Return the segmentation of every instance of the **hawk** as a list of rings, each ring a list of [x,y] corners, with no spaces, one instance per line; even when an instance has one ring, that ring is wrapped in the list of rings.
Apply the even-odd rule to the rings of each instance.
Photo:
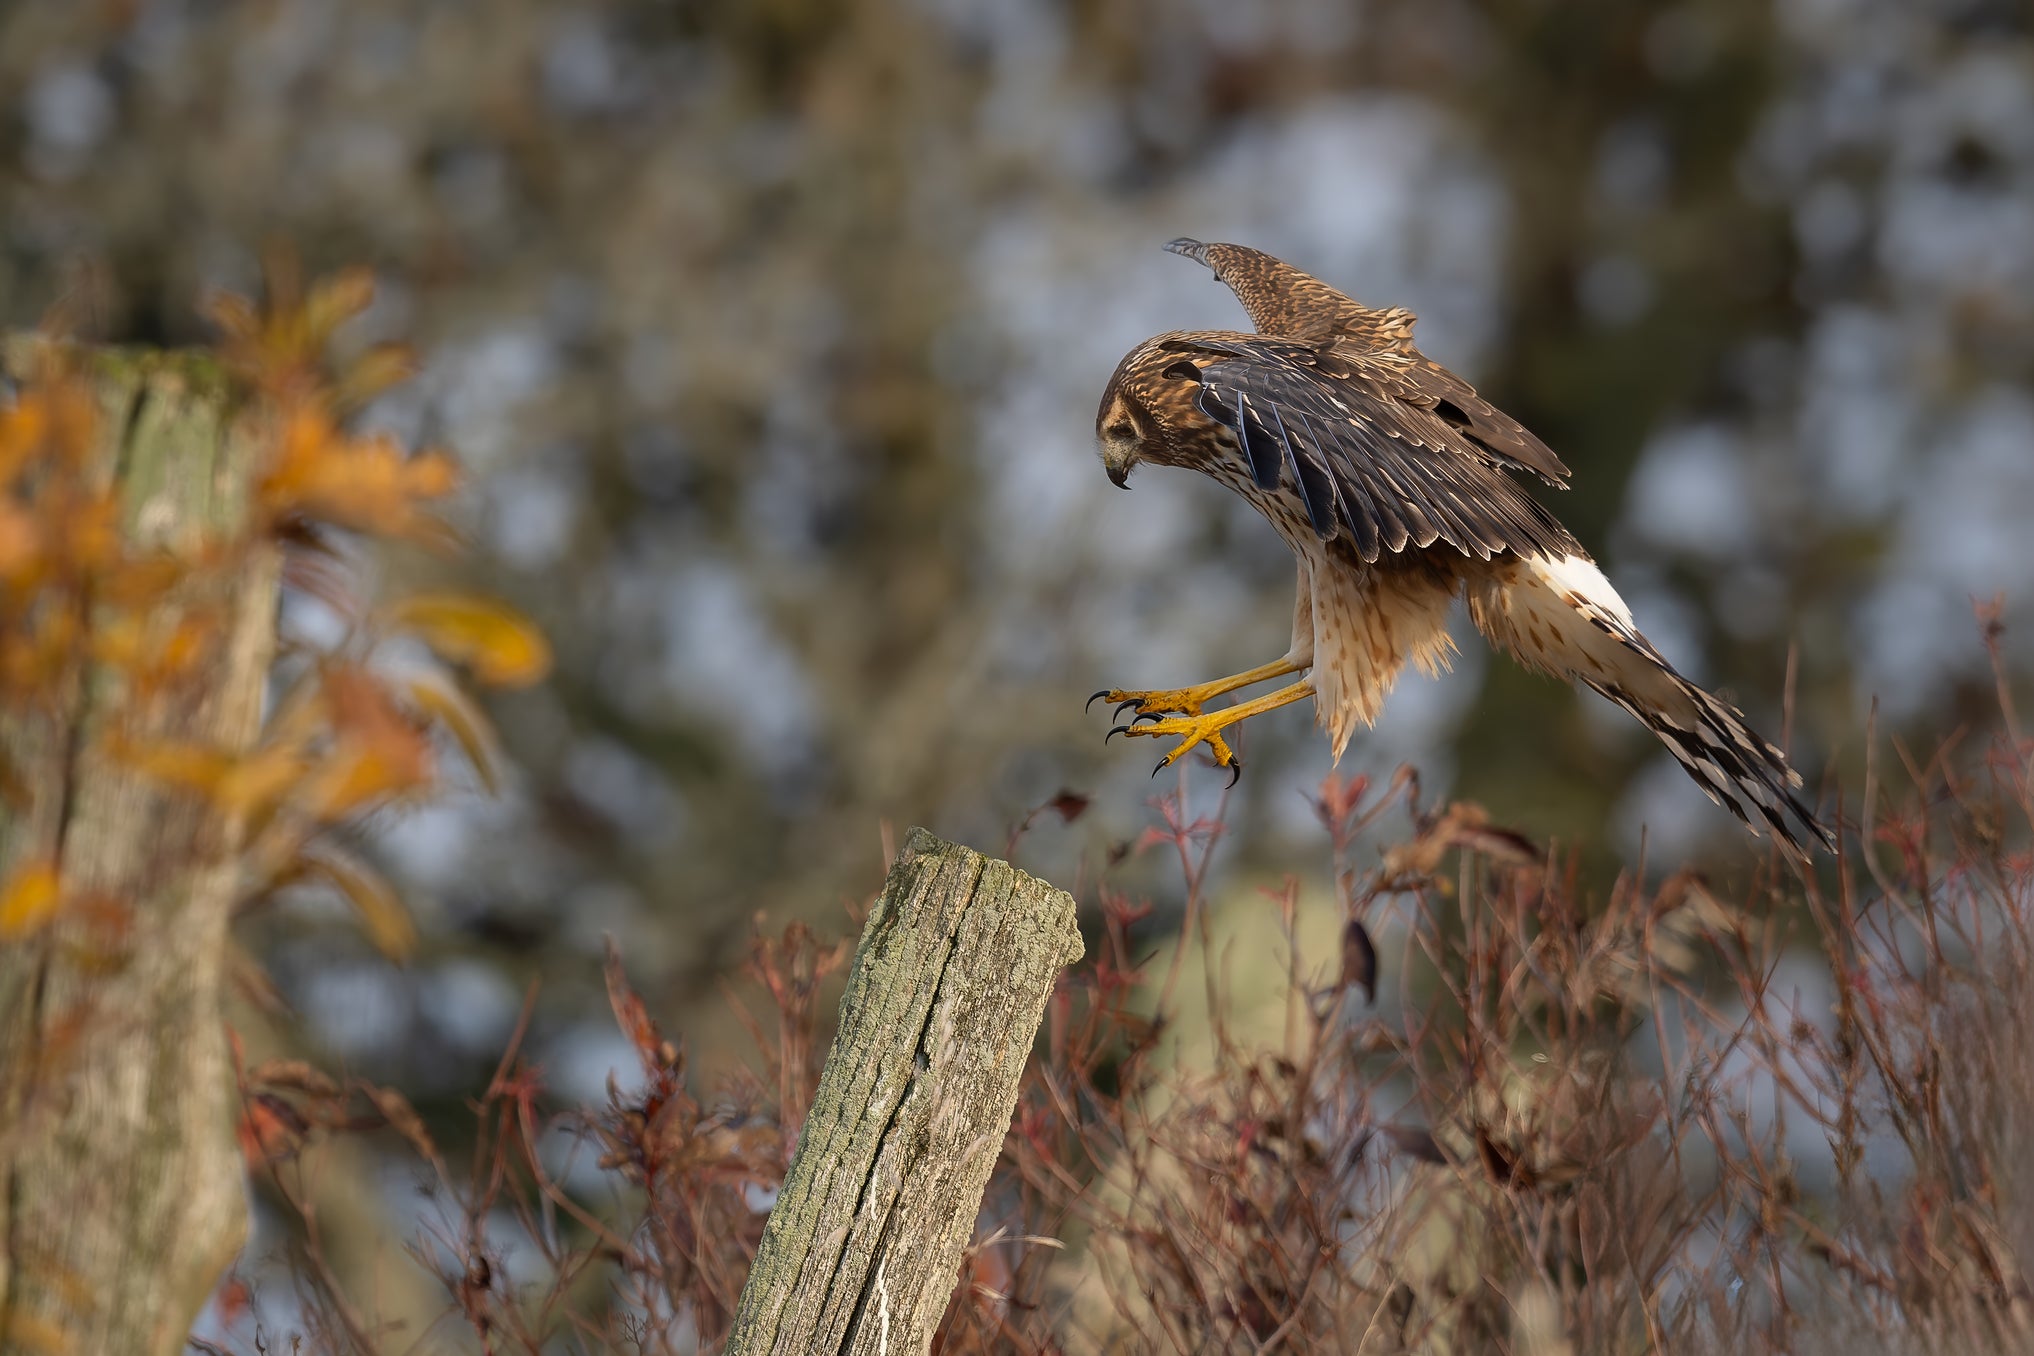
[[[1454,650],[1446,622],[1457,595],[1486,639],[1531,668],[1586,684],[1651,729],[1705,792],[1757,833],[1763,825],[1798,853],[1835,842],[1796,794],[1802,778],[1730,705],[1680,676],[1636,628],[1630,611],[1587,552],[1513,475],[1564,488],[1570,472],[1544,443],[1414,346],[1410,311],[1367,307],[1270,255],[1244,246],[1179,239],[1166,248],[1203,263],[1238,296],[1257,332],[1173,332],[1146,340],[1121,360],[1100,401],[1096,434],[1107,475],[1120,488],[1138,463],[1194,468],[1237,492],[1265,516],[1297,557],[1298,581],[1291,647],[1282,658],[1235,675],[1179,689],[1096,693],[1136,716],[1110,733],[1179,738],[1160,768],[1204,745],[1218,766],[1238,766],[1222,732],[1253,715],[1310,698],[1338,759],[1358,726],[1371,726],[1407,660],[1431,676],[1446,669]],[[1203,710],[1211,698],[1295,673],[1299,681],[1224,708]]]

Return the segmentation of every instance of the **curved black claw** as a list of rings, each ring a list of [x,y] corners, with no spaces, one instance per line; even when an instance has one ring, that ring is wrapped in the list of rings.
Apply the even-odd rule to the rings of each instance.
[[[1084,713],[1092,708],[1094,702],[1106,696],[1113,689],[1105,689],[1094,692],[1084,705]]]
[[[1112,714],[1116,717],[1120,718],[1124,710],[1139,705],[1138,699],[1132,698],[1118,704]]]
[[[1225,791],[1233,789],[1239,780],[1242,767],[1240,760],[1231,758],[1231,778],[1225,787]]]
[[[1153,779],[1168,765],[1169,759],[1161,759],[1151,775]]]
[[[1111,729],[1105,737],[1105,744],[1114,737],[1119,734],[1125,734],[1129,732],[1130,727],[1127,725],[1117,725]]]
[[[1156,724],[1165,718],[1156,713],[1140,713],[1129,722],[1131,726],[1148,721]]]

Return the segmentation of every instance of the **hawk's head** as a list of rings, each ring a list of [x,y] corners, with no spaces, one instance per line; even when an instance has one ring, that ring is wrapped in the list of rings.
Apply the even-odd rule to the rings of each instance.
[[[1135,348],[1122,360],[1103,394],[1096,421],[1097,447],[1110,480],[1124,488],[1132,467],[1141,462],[1168,465],[1195,465],[1188,437],[1211,423],[1194,407],[1199,375],[1177,350],[1164,346],[1179,335],[1159,335]]]

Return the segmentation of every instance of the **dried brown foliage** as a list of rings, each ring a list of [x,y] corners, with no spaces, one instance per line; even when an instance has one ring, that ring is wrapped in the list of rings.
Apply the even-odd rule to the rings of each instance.
[[[1686,869],[1655,880],[1638,870],[1601,900],[1578,889],[1573,866],[1459,804],[1427,805],[1409,770],[1384,787],[1331,777],[1316,800],[1342,903],[1339,950],[1306,954],[1301,890],[1291,881],[1259,904],[1282,939],[1284,1030],[1268,1040],[1241,1032],[1201,888],[1224,825],[1166,798],[1138,850],[1175,853],[1188,886],[1178,936],[1151,936],[1152,909],[1102,884],[1096,896],[1099,942],[1057,993],[937,1348],[944,1352],[1166,1351],[1565,1352],[2017,1349],[2028,1344],[2028,1186],[2018,1146],[2030,1118],[2030,968],[2034,968],[2034,744],[2019,737],[2011,707],[1982,758],[1900,759],[1899,793],[1874,772],[1842,858],[1805,878],[1774,855],[1729,891]],[[723,1332],[817,1075],[815,986],[846,954],[797,928],[753,943],[748,972],[779,1014],[775,1029],[750,1021],[764,1058],[760,1074],[701,1094],[612,959],[608,976],[617,1019],[642,1057],[642,1079],[594,1113],[540,1106],[539,1076],[512,1054],[479,1108],[492,1136],[427,1249],[454,1312],[485,1351],[711,1351]],[[621,1212],[596,1218],[562,1190],[535,1148],[546,1115],[592,1140],[602,1170],[633,1187]],[[506,1205],[544,1257],[543,1281],[510,1282],[485,1222]],[[1197,962],[1212,1018],[1203,1034],[1176,1020],[1178,984]]]
[[[1225,823],[1168,798],[1136,851],[1175,854],[1185,888],[1177,935],[1153,936],[1151,908],[1101,884],[1092,957],[1058,992],[940,1340],[941,1351],[1344,1351],[1991,1350],[2028,1346],[2028,1187],[2017,1147],[2028,1123],[2034,757],[2001,674],[1999,731],[1869,775],[1841,858],[1804,877],[1771,857],[1740,885],[1637,869],[1602,898],[1580,888],[1574,864],[1460,804],[1427,805],[1409,771],[1383,787],[1331,778],[1317,800],[1341,912],[1335,946],[1308,955],[1296,882],[1258,904],[1276,925],[1285,1021],[1272,1039],[1240,1030],[1205,888]],[[642,1068],[598,1110],[560,1106],[516,1039],[478,1100],[475,1148],[451,1163],[398,1092],[281,1059],[240,1068],[242,1150],[298,1224],[296,1350],[710,1351],[723,1335],[818,1076],[821,987],[847,949],[798,927],[753,943],[747,972],[775,1020],[742,1011],[761,1053],[756,1073],[703,1090],[611,957],[609,997]],[[89,664],[110,665],[138,695],[173,689],[207,639],[205,617],[155,606],[167,593],[277,537],[292,545],[287,581],[345,622],[336,644],[287,654],[262,741],[246,755],[108,733],[110,754],[208,803],[243,832],[250,908],[282,886],[317,879],[351,899],[376,943],[400,956],[413,935],[398,897],[333,831],[438,788],[440,742],[458,745],[490,781],[496,754],[485,718],[445,675],[393,673],[377,661],[388,636],[407,632],[486,683],[530,682],[549,656],[521,619],[484,600],[431,594],[377,610],[361,601],[326,533],[334,526],[448,545],[431,505],[455,484],[450,462],[345,432],[346,408],[403,369],[381,350],[334,375],[315,356],[363,291],[350,277],[268,307],[222,306],[227,364],[252,394],[269,462],[247,532],[168,555],[130,553],[116,530],[111,491],[82,472],[96,414],[61,362],[0,410],[1,695],[18,721]],[[381,1131],[419,1162],[436,1207],[410,1251],[445,1294],[442,1320],[422,1334],[389,1326],[325,1256],[313,1182],[335,1141]],[[29,862],[0,884],[0,942],[31,946],[59,909],[91,910],[117,939],[121,901],[71,898],[48,864]],[[280,1350],[256,1295],[237,1279],[220,1294],[218,1314],[255,1351]],[[1198,956],[1206,1032],[1182,1021],[1181,985]],[[1016,826],[1075,819],[1087,800],[1063,792]],[[556,1130],[575,1132],[585,1153],[561,1161]]]

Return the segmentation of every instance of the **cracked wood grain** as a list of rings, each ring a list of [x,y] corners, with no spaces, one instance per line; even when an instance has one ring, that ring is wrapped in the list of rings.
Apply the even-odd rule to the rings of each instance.
[[[221,619],[200,680],[160,698],[134,695],[116,671],[88,663],[48,695],[46,710],[0,717],[0,760],[25,793],[0,800],[0,878],[28,860],[58,863],[68,899],[101,900],[120,910],[121,928],[110,936],[92,910],[66,906],[39,935],[0,947],[0,1355],[55,1352],[163,1356],[182,1351],[191,1322],[243,1241],[248,1219],[243,1167],[233,1134],[234,1090],[220,1004],[229,916],[238,889],[235,830],[191,798],[168,792],[110,756],[106,736],[181,740],[235,752],[254,738],[273,645],[280,556],[258,547],[238,576],[178,586],[159,607]],[[119,490],[122,533],[135,550],[177,552],[245,525],[257,452],[215,361],[194,354],[99,351],[73,355],[89,376],[99,415],[89,474]],[[0,374],[18,378],[53,354],[37,340],[0,345]]]
[[[790,1168],[768,1224],[725,1351],[734,1354],[915,1356],[926,1351],[956,1282],[985,1189],[1013,1112],[1022,1072],[1058,974],[1082,954],[1072,897],[1003,863],[914,829],[865,925],[842,1004],[840,1025]]]

